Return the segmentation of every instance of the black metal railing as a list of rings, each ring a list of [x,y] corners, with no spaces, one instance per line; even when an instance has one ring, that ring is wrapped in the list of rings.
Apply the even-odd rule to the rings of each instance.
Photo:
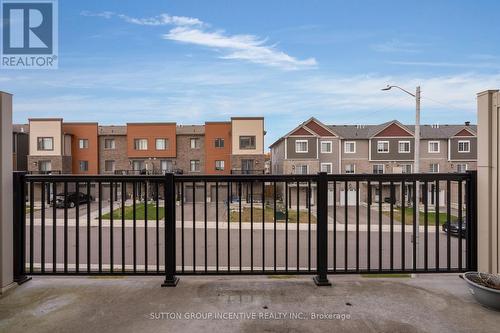
[[[17,281],[24,281],[27,275],[60,274],[74,275],[121,274],[166,275],[164,286],[176,285],[176,275],[217,274],[314,274],[317,285],[329,285],[327,274],[361,273],[460,272],[475,269],[477,265],[476,250],[476,172],[445,174],[409,174],[265,175],[33,175],[17,172],[14,176],[14,232],[15,273]]]
[[[261,175],[265,173],[265,170],[263,169],[231,169],[231,174],[238,175]]]

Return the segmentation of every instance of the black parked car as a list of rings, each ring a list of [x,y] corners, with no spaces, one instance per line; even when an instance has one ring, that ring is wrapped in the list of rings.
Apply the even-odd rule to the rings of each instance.
[[[81,204],[85,204],[89,202],[94,200],[92,196],[79,192],[68,192],[65,198],[65,195],[61,193],[56,195],[56,207],[59,208],[64,208],[66,207],[71,208],[75,207],[77,203]]]
[[[442,225],[442,229],[445,233],[450,232],[450,235],[453,235],[458,237],[460,228],[459,221],[455,221],[451,222],[447,221]],[[462,220],[460,235],[464,238],[466,237],[466,220],[465,216]]]

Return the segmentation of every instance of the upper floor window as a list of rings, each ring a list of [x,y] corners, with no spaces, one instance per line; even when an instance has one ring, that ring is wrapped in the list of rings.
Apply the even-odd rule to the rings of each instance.
[[[113,138],[107,138],[105,139],[104,140],[104,148],[107,149],[114,149],[116,148],[115,143],[115,139]]]
[[[193,172],[199,172],[200,170],[200,161],[198,160],[191,160],[190,163],[190,171]]]
[[[79,139],[79,148],[82,149],[88,149],[89,145],[88,139]]]
[[[83,172],[89,171],[88,170],[88,163],[89,165],[88,161],[79,161],[79,170]]]
[[[44,172],[48,172],[52,170],[51,165],[51,161],[49,160],[43,161],[43,160],[38,162],[38,170]]]
[[[54,150],[54,148],[53,141],[54,141],[53,137],[38,137],[37,140],[37,149],[40,150]]]
[[[115,170],[115,161],[113,160],[105,160],[105,171],[108,172],[114,172]]]
[[[469,153],[470,151],[470,141],[468,140],[462,140],[458,141],[458,152],[463,153]]]
[[[200,139],[198,138],[191,138],[190,141],[190,148],[193,149],[199,149],[200,147]]]
[[[144,161],[142,160],[135,160],[132,162],[133,170],[138,171],[144,170]]]
[[[241,136],[240,135],[239,140],[240,149],[255,149],[256,147],[256,137],[254,136]]]
[[[298,165],[296,166],[295,167],[295,174],[308,174],[308,165]]]
[[[437,163],[432,163],[430,164],[429,165],[429,172],[432,173],[439,173],[439,164]]]
[[[134,139],[134,149],[137,150],[147,150],[148,148],[148,140],[146,139]]]
[[[224,148],[224,139],[222,138],[216,138],[215,141],[215,148]]]
[[[431,153],[439,153],[440,151],[440,142],[438,141],[429,141],[428,144],[428,152]]]
[[[321,163],[321,172],[325,172],[329,174],[333,173],[332,172],[332,163]]]
[[[308,141],[306,140],[297,140],[295,143],[295,152],[298,153],[307,153],[308,151]]]
[[[460,163],[456,165],[457,171],[459,173],[465,173],[468,169],[468,165],[465,163]]]
[[[356,142],[352,141],[346,141],[344,144],[344,152],[347,153],[355,153],[356,151]]]
[[[398,144],[399,149],[399,153],[410,153],[410,141],[399,141]]]
[[[225,165],[225,161],[223,160],[216,160],[215,163],[215,170],[222,171],[224,170]]]
[[[322,141],[321,144],[321,153],[332,153],[332,141]]]
[[[382,164],[374,164],[373,167],[373,173],[376,174],[383,174],[384,172],[384,165]]]
[[[377,152],[380,153],[389,153],[389,141],[378,141],[377,144]]]
[[[400,172],[405,173],[412,173],[412,164],[402,164],[401,167],[402,171]]]
[[[348,174],[354,174],[355,172],[355,164],[346,164],[345,167],[345,173]]]
[[[164,138],[157,138],[156,141],[156,150],[164,150],[168,149],[168,140]]]
[[[163,160],[161,161],[160,162],[160,166],[161,172],[165,173],[166,172],[171,172],[173,169],[172,165],[173,165],[171,160]]]

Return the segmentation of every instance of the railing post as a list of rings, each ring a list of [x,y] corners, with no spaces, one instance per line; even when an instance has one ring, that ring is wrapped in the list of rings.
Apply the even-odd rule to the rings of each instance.
[[[317,180],[317,223],[316,227],[317,245],[317,274],[314,278],[315,284],[319,286],[332,286],[327,277],[328,233],[328,184],[327,173],[323,172],[319,172]]]
[[[470,271],[477,271],[477,254],[478,256],[477,241],[477,196],[478,192],[477,185],[477,170],[467,171],[468,177],[467,181],[466,194],[467,215],[466,218],[466,234],[467,240],[466,269]]]
[[[25,269],[26,257],[26,188],[25,178],[26,172],[16,172],[13,173],[13,262],[14,282],[17,282],[19,285],[31,279],[31,277],[27,277]]]
[[[175,243],[176,233],[175,200],[175,179],[173,173],[167,173],[165,176],[165,180],[164,184],[165,188],[165,224],[164,222],[165,240],[164,244],[165,250],[165,280],[161,287],[175,287],[180,279],[175,276],[176,266],[176,247]]]

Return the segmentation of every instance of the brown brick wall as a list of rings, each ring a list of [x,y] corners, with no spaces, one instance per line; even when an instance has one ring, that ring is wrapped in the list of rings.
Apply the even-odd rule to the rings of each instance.
[[[130,163],[126,153],[127,151],[127,137],[123,135],[119,136],[113,136],[99,136],[99,172],[103,174],[109,173],[111,172],[105,172],[105,160],[115,160],[115,170],[127,170],[131,169]],[[115,140],[115,149],[105,149],[105,139],[111,139],[111,138]]]
[[[200,160],[200,173],[205,173],[205,139],[204,135],[191,135],[182,135],[177,135],[177,158],[174,162],[174,169],[178,169],[182,170],[185,174],[190,173],[190,160]],[[200,142],[200,147],[197,149],[190,149],[190,138],[199,138]]]

